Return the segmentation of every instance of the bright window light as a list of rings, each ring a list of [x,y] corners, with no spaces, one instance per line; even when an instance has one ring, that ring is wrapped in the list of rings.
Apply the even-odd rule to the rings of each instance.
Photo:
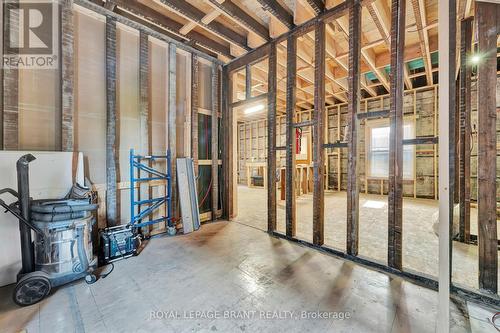
[[[248,108],[243,112],[246,114],[254,113],[260,111],[264,109],[264,105],[260,104],[258,105],[256,105]]]
[[[472,56],[471,59],[471,63],[474,64],[478,64],[480,62],[481,58],[478,54],[476,54]]]

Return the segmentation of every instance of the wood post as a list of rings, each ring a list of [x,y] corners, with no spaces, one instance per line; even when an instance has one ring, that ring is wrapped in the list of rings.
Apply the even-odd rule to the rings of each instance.
[[[168,144],[171,156],[171,182],[172,190],[171,192],[172,196],[171,200],[172,210],[172,215],[175,222],[179,217],[179,209],[177,200],[178,198],[177,179],[176,170],[176,159],[177,155],[176,146],[177,141],[176,124],[176,64],[177,49],[176,44],[170,43],[168,47]]]
[[[286,94],[286,235],[289,237],[295,237],[296,231],[296,224],[295,179],[295,165],[296,143],[295,127],[293,126],[295,118],[296,84],[296,59],[297,41],[296,36],[291,35],[287,40],[287,79],[286,85],[287,89]]]
[[[323,145],[325,141],[325,84],[325,23],[317,22],[315,29],[315,44],[314,77],[314,108],[313,143],[313,176],[314,180],[313,191],[313,243],[316,245],[323,245],[324,241],[324,205],[325,159],[325,155]]]
[[[268,232],[275,232],[277,223],[276,218],[276,137],[276,121],[277,89],[277,52],[275,43],[271,43],[268,64],[268,117],[267,121],[268,125],[267,168],[267,177],[268,213]]]
[[[450,0],[449,9],[449,32],[450,36],[449,47],[449,76],[448,80],[450,92],[449,107],[449,166],[449,197],[449,217],[450,239],[449,243],[450,251],[450,267],[452,267],[452,260],[453,254],[452,250],[454,214],[454,210],[456,191],[456,172],[457,162],[456,158],[457,154],[457,124],[456,119],[457,111],[456,94],[457,90],[456,69],[456,31],[456,0]],[[451,270],[450,272],[450,281],[451,279]]]
[[[219,125],[218,116],[218,112],[219,108],[218,97],[219,67],[218,64],[213,63],[211,67],[211,98],[212,102],[211,143],[211,152],[212,164],[211,168],[212,178],[212,220],[216,220],[217,216],[219,197],[219,174],[218,159],[219,151],[218,142],[219,136],[218,123]]]
[[[232,202],[233,196],[233,188],[232,184],[233,180],[233,150],[232,146],[233,130],[233,115],[231,111],[230,102],[232,99],[232,80],[230,77],[230,73],[227,66],[223,67],[222,80],[222,118],[223,128],[222,127],[223,134],[223,218],[227,220],[231,219],[233,206]]]
[[[391,64],[390,87],[390,133],[389,156],[389,180],[388,217],[388,265],[393,268],[402,270],[402,211],[403,199],[402,195],[403,163],[403,104],[404,82],[404,55],[406,0],[392,0],[391,31]]]
[[[478,231],[479,253],[479,288],[496,294],[498,290],[498,250],[496,208],[496,146],[497,135],[496,131],[497,111],[497,103],[496,99],[497,91],[497,46],[498,28],[500,13],[500,5],[480,1],[476,1],[476,12],[478,43],[478,52],[482,57],[478,66],[478,175]]]
[[[18,133],[19,102],[18,98],[19,76],[19,72],[17,68],[4,68],[1,70],[3,74],[3,150],[19,150]],[[10,9],[18,8],[19,4],[18,2],[8,2],[3,4],[5,12],[3,13],[5,20],[3,20],[4,27],[4,31],[10,31],[10,24],[11,20],[9,17]],[[3,33],[3,40],[4,54],[7,55],[12,54],[12,51],[8,51],[9,39],[10,38],[9,33]]]
[[[148,34],[141,30],[139,32],[139,98],[140,112],[139,116],[140,150],[141,154],[148,155],[151,153],[150,146],[150,136],[149,125],[150,121],[149,116],[150,116],[149,105],[149,39]],[[152,188],[150,188],[149,184],[143,183],[139,183],[139,195],[141,200],[149,199],[152,194]],[[148,235],[153,226],[146,226],[140,230],[146,235]],[[138,174],[142,174],[140,170]],[[143,209],[140,205],[139,209]],[[152,215],[148,217],[152,218]]]
[[[245,87],[245,99],[247,100],[251,98],[251,86],[252,82],[251,77],[251,65],[249,64],[245,66],[245,82],[246,80]]]
[[[471,67],[469,63],[469,56],[471,51],[472,35],[472,18],[468,18],[461,21],[460,69],[460,136],[459,140],[460,144],[460,173],[459,196],[460,211],[459,220],[460,231],[459,235],[461,242],[470,242],[470,180],[471,170],[470,166],[471,160],[471,154],[470,150],[471,146],[471,78],[472,74]]]
[[[0,69],[0,122],[0,149],[4,149],[3,144],[4,139],[3,138],[3,133],[4,121],[3,123],[4,115],[4,101],[3,97],[4,93],[4,78],[3,74],[4,70],[2,65],[2,69]],[[4,32],[5,17],[4,16],[3,5],[0,5],[0,18],[2,18],[2,22],[0,24],[0,29]],[[3,62],[4,48],[4,33],[0,38],[0,55]]]
[[[116,19],[107,15],[106,20],[106,99],[107,103],[106,120],[106,212],[107,226],[111,227],[119,224],[117,206],[117,164],[116,129],[116,122],[117,118],[116,109],[116,73],[117,69],[116,48]]]
[[[359,156],[358,151],[358,139],[359,121],[357,117],[360,106],[360,67],[361,47],[360,43],[361,37],[361,4],[357,1],[352,2],[349,12],[349,45],[348,110],[348,147],[347,190],[347,253],[354,256],[358,255],[359,231],[359,167],[358,160]],[[340,111],[338,116],[340,117]]]
[[[60,71],[61,79],[61,87],[62,131],[61,135],[62,151],[74,151],[74,125],[73,121],[74,113],[74,86],[75,82],[74,71],[74,32],[73,9],[73,0],[63,0],[60,7],[61,13],[60,17],[61,21],[60,25],[61,29],[60,51],[61,67]]]
[[[199,62],[197,54],[192,54],[191,71],[191,156],[193,160],[195,176],[197,177],[199,173],[198,160],[199,160],[198,143],[199,145],[198,128],[198,122],[199,94]]]

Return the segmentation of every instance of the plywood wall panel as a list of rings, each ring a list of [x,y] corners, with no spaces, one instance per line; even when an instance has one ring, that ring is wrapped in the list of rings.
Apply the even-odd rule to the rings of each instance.
[[[83,152],[87,177],[95,184],[104,184],[106,180],[106,95],[105,62],[105,22],[75,10],[74,18],[75,22],[75,109],[74,123],[75,151]]]

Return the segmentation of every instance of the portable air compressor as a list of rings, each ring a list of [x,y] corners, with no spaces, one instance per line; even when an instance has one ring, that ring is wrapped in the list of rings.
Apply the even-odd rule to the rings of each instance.
[[[102,265],[121,259],[127,258],[137,254],[137,250],[140,242],[140,235],[135,233],[135,229],[125,225],[113,227],[103,229],[100,233],[100,264]]]

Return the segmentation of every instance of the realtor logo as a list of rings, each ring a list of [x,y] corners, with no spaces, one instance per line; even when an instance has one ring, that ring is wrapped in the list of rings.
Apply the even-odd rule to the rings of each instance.
[[[57,58],[59,29],[58,28],[58,0],[20,0],[16,1],[8,0],[2,0],[4,20],[3,26],[4,46],[4,50],[2,62],[2,67],[7,68],[36,69],[52,69],[57,67],[58,63]]]

